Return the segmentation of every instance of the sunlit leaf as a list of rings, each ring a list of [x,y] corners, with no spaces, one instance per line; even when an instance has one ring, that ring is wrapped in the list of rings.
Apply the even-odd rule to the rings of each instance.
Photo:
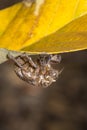
[[[43,51],[48,52],[60,52],[74,50],[74,48],[80,49],[79,48],[79,47],[70,48],[70,46],[68,50],[68,44],[69,43],[67,37],[66,40],[67,42],[63,42],[66,41],[62,39],[54,39],[61,36],[62,38],[66,38],[64,36],[65,36],[69,35],[65,33],[63,37],[63,33],[61,34],[56,34],[56,36],[55,37],[55,33],[49,36],[43,40],[40,41],[39,43],[35,41],[37,41],[46,36],[54,32],[62,27],[74,19],[75,19],[78,17],[79,17],[85,13],[87,13],[87,1],[85,0],[41,0],[41,1],[39,0],[40,3],[42,1],[42,4],[33,4],[30,8],[26,7],[21,3],[11,7],[4,10],[0,11],[0,35],[1,33],[0,40],[0,48],[5,48],[11,50],[16,50],[20,51],[22,48],[26,47],[25,51],[34,52],[38,52],[36,53]],[[72,32],[70,32],[71,40],[73,36]],[[46,39],[50,39],[51,40],[50,42]],[[53,49],[54,47],[55,44],[56,49]],[[53,38],[48,38],[51,36]],[[59,48],[58,50],[59,46],[61,46],[60,49]],[[51,45],[52,42],[53,43],[53,44]],[[46,46],[44,45],[45,43],[46,45]],[[41,41],[42,41],[42,45],[41,42]],[[61,45],[60,43],[61,40]],[[29,46],[31,47],[27,47],[28,46]],[[40,43],[40,47],[39,45]]]
[[[72,22],[61,29],[50,35],[44,38],[43,38],[39,41],[35,43],[30,46],[28,46],[25,48],[21,50],[26,51],[33,53],[39,53],[43,52],[54,53],[61,53],[74,51],[78,50],[87,49],[87,15],[85,15],[81,17]]]
[[[13,21],[18,11],[20,10],[21,6],[20,4],[16,5],[15,5],[11,7],[6,9],[0,10],[0,36],[5,32],[3,31],[7,30],[7,28],[10,23],[11,21],[12,23],[12,19]]]

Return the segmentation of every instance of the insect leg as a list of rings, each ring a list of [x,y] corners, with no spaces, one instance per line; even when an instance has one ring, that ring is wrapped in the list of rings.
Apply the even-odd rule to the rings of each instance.
[[[34,83],[36,83],[34,79],[33,81],[33,77],[27,77],[26,73],[24,73],[26,72],[22,70],[24,69],[21,69],[22,77],[23,75],[22,79],[33,86],[37,85]]]
[[[22,67],[20,63],[19,63],[15,57],[13,57],[9,52],[7,55],[7,58],[12,60],[17,66],[21,68]]]
[[[31,66],[35,68],[37,68],[37,66],[33,61],[32,59],[28,54],[24,53],[21,55],[21,58],[24,58],[25,57],[28,61]]]

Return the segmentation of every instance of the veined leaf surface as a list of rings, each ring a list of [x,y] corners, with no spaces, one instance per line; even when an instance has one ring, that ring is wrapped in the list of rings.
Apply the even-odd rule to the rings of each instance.
[[[78,37],[78,38],[75,37],[76,35],[77,30],[73,32],[73,30],[70,31],[70,27],[69,26],[69,32],[67,26],[63,29],[61,30],[58,30],[71,21],[79,17],[82,19],[80,16],[87,13],[87,1],[85,0],[43,0],[39,0],[40,3],[42,1],[42,4],[38,4],[41,6],[38,8],[37,9],[38,2],[37,4],[33,4],[30,8],[26,7],[21,3],[1,11],[0,12],[0,35],[1,33],[0,40],[0,48],[5,48],[11,50],[15,50],[19,51],[21,50],[30,52],[34,53],[35,51],[36,53],[46,51],[44,52],[52,53],[56,53],[74,50],[82,49],[85,47],[81,46],[80,47],[81,40],[80,42],[79,34]],[[75,42],[76,42],[76,39],[78,39],[79,43],[77,44],[74,43]],[[74,42],[73,42],[69,40],[74,38]],[[77,21],[74,27],[77,26]],[[81,29],[79,33],[78,31],[78,34],[81,32]],[[35,42],[39,40],[40,40],[39,42]],[[82,24],[81,26],[78,26],[81,28]],[[74,44],[74,48],[72,44]],[[43,38],[42,40],[39,39]],[[80,44],[79,45],[79,46],[76,45]],[[55,50],[54,48],[55,46]]]
[[[39,53],[43,52],[54,53],[61,53],[75,51],[85,49],[87,49],[87,14],[73,21],[61,29],[50,35],[45,37],[46,38],[43,38],[37,42],[33,44],[30,46],[28,46],[22,49],[23,51],[27,51],[33,53]]]

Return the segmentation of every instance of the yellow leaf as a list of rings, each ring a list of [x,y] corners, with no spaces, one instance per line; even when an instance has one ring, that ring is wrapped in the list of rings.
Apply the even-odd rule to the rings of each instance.
[[[21,5],[20,7],[20,4],[16,5],[15,5],[11,7],[0,11],[0,37],[2,35],[7,28],[11,21],[13,20],[17,13],[20,9]]]
[[[87,15],[85,15],[73,21],[69,24],[64,27],[58,31],[57,31],[54,33],[44,38],[43,38],[39,41],[35,43],[30,46],[27,46],[27,47],[21,50],[26,51],[33,53],[39,53],[43,52],[54,53],[61,53],[74,51],[78,50],[87,49]]]
[[[50,48],[46,48],[43,44],[40,44],[39,49],[34,47],[31,51],[33,45],[35,45],[37,47],[39,44],[38,45],[36,45],[38,40],[39,40],[45,36],[46,36],[54,32],[62,27],[74,19],[75,19],[80,16],[87,12],[87,2],[86,0],[36,0],[36,3],[36,4],[34,4],[29,8],[25,7],[22,3],[16,5],[4,10],[0,11],[0,35],[1,33],[0,40],[0,48],[5,48],[11,50],[21,50],[22,48],[27,47],[28,48],[24,49],[26,51],[35,52],[33,51],[39,52],[40,50],[49,52],[59,52],[57,49],[53,51],[52,51],[53,47],[54,46],[46,46]],[[63,52],[62,46],[61,48],[60,46],[61,50],[59,51]],[[45,39],[49,39],[48,37],[41,41],[45,41]],[[54,35],[51,35],[53,38],[57,37],[57,36],[53,37]],[[55,40],[55,38],[54,40],[51,38],[52,39],[51,44],[53,40],[54,42]],[[47,45],[47,41],[45,42],[43,42]],[[35,42],[36,42],[35,44],[31,44]],[[66,47],[65,42],[64,46]],[[38,1],[40,2],[38,3],[37,3]],[[70,37],[72,35],[71,33]],[[60,44],[59,43],[59,42],[56,43]],[[31,46],[29,47],[26,46]],[[41,3],[42,1],[42,5]],[[57,40],[56,38],[56,42]],[[68,50],[64,50],[66,51]]]

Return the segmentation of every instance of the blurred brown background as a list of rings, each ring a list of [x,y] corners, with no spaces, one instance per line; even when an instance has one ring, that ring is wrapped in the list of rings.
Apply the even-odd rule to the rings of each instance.
[[[0,0],[0,10],[6,8],[19,2],[23,0]]]
[[[14,67],[12,61],[9,61],[0,65],[0,130],[87,130],[87,50],[83,51],[78,52],[61,54],[62,58],[60,65],[58,65],[58,68],[63,68],[64,66],[64,69],[62,73],[56,83],[54,83],[48,88],[44,89],[38,88],[34,88],[32,87],[28,84],[19,79],[14,72]],[[11,4],[7,4],[8,0],[0,0],[0,7],[4,8],[11,5],[12,4],[16,3],[11,0],[9,0]],[[5,1],[3,5],[1,4]],[[15,1],[18,2],[17,0]]]

